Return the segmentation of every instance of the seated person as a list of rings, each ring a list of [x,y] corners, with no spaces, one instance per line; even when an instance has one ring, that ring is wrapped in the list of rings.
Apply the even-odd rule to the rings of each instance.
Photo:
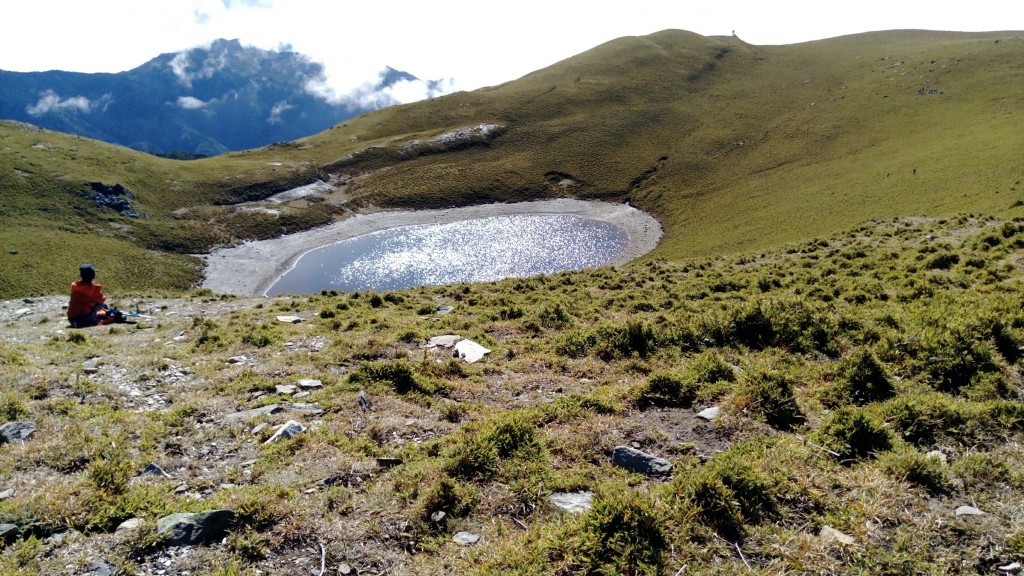
[[[120,311],[111,308],[105,303],[106,298],[102,291],[102,285],[92,283],[97,271],[89,264],[82,264],[79,269],[81,279],[72,283],[70,299],[67,309],[67,314],[70,325],[74,328],[80,328],[123,321],[124,317]]]

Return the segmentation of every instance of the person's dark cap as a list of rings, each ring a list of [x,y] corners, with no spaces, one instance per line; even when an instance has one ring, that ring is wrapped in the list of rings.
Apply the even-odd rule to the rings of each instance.
[[[80,275],[82,279],[87,281],[92,279],[96,276],[96,271],[94,267],[90,264],[82,264],[79,268]]]

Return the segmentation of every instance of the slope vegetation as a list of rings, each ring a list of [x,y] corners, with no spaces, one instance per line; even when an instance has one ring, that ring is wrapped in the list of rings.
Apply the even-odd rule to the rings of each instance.
[[[678,30],[648,36],[621,38],[503,85],[366,114],[307,139],[196,162],[160,161],[124,150],[14,126],[0,126],[4,141],[0,182],[10,206],[30,205],[38,190],[58,190],[66,209],[33,212],[31,239],[61,228],[74,235],[83,227],[69,223],[80,217],[112,237],[114,258],[143,248],[178,255],[327,222],[358,209],[437,207],[562,196],[628,201],[655,214],[666,228],[665,240],[653,256],[676,259],[753,250],[828,233],[869,219],[903,215],[947,215],[965,211],[1011,217],[1020,211],[1024,160],[1020,145],[1022,99],[1019,32],[966,34],[905,31],[864,34],[789,46],[753,47],[736,38],[707,38]],[[129,187],[148,218],[132,219],[95,208],[74,193],[92,180]],[[317,179],[334,182],[337,193],[285,205],[276,214],[240,209],[235,203],[256,199]],[[62,290],[65,279],[49,268],[28,286],[7,259],[0,267],[7,297],[29,290]],[[197,264],[168,256],[186,270],[173,279],[164,274],[141,276],[139,285],[180,288],[198,273]],[[62,265],[88,257],[89,250],[70,248]],[[38,262],[40,253],[25,245],[18,252]]]

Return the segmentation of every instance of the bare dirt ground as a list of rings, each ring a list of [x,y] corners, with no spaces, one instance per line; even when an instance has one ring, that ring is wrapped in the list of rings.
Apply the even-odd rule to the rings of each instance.
[[[625,229],[630,239],[628,249],[611,265],[620,265],[646,254],[656,247],[662,235],[662,229],[657,220],[645,213],[628,205],[564,199],[507,204],[496,204],[440,210],[381,212],[355,215],[341,222],[299,233],[268,240],[249,242],[230,248],[216,250],[205,258],[206,268],[203,286],[215,292],[241,295],[261,295],[306,253],[317,248],[358,236],[386,229],[417,225],[440,224],[498,216],[522,214],[554,214],[573,215],[612,223]]]

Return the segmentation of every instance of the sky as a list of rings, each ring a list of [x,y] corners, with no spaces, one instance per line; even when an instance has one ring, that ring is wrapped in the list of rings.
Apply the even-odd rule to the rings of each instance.
[[[708,36],[733,34],[754,45],[789,44],[863,32],[906,28],[963,31],[1024,30],[1024,2],[1017,0],[930,1],[886,0],[848,0],[844,2],[789,0],[482,0],[87,0],[23,0],[4,4],[4,34],[0,36],[0,70],[19,71],[63,70],[81,72],[117,72],[134,68],[162,53],[179,52],[223,37],[264,49],[290,48],[324,64],[331,88],[338,94],[348,93],[375,80],[386,65],[426,80],[445,80],[446,91],[467,90],[504,83],[619,37],[644,35],[673,27]]]

